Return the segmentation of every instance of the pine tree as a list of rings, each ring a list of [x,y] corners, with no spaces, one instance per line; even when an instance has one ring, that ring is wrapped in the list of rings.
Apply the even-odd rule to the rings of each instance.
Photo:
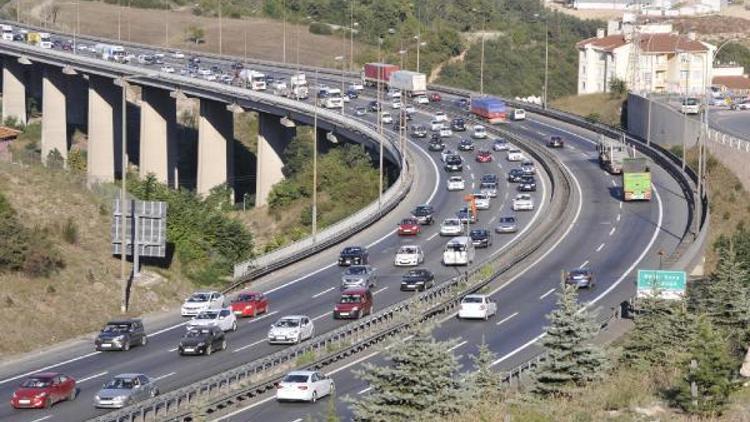
[[[577,291],[575,286],[561,283],[561,293],[558,293],[557,308],[547,316],[550,323],[542,340],[542,344],[547,352],[547,357],[543,364],[535,371],[534,378],[535,382],[533,390],[538,394],[560,396],[569,395],[572,389],[598,378],[606,364],[606,357],[600,348],[590,343],[591,339],[598,333],[598,328],[592,318],[577,302]]]
[[[728,397],[734,387],[734,378],[739,364],[733,360],[719,331],[715,329],[709,318],[701,316],[697,324],[697,333],[691,344],[689,356],[683,362],[685,374],[676,389],[676,403],[685,410],[691,413],[703,415],[719,415],[727,403]],[[690,386],[695,383],[697,395],[693,397]],[[692,362],[696,363],[695,367],[691,367]]]
[[[475,399],[480,399],[490,394],[496,394],[503,386],[502,381],[498,373],[494,371],[491,367],[497,356],[488,346],[483,339],[478,349],[478,354],[475,356],[471,356],[475,370],[469,377],[470,386]]]
[[[465,397],[465,390],[457,378],[459,366],[456,358],[450,349],[456,342],[437,342],[427,332],[419,330],[409,341],[399,340],[387,353],[387,365],[379,366],[372,364],[365,364],[363,369],[355,371],[355,376],[369,383],[371,391],[357,399],[344,398],[353,405],[354,420],[373,422],[394,422],[420,419],[426,415],[443,416],[454,414],[462,410]]]

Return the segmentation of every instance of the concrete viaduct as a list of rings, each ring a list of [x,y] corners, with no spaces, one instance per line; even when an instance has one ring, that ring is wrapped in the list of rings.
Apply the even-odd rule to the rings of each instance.
[[[171,74],[164,74],[133,66],[124,65],[0,40],[0,57],[2,61],[2,117],[4,123],[10,118],[21,124],[27,124],[27,103],[31,97],[41,99],[42,115],[41,155],[43,162],[55,148],[66,161],[70,144],[70,124],[82,127],[88,135],[87,158],[88,183],[113,182],[121,173],[122,107],[128,108],[124,96],[128,85],[139,86],[141,91],[138,135],[139,149],[138,164],[141,177],[152,172],[160,182],[177,187],[179,175],[177,171],[177,152],[181,143],[178,137],[176,103],[178,98],[195,98],[199,101],[197,158],[195,187],[198,194],[206,194],[212,187],[233,181],[234,113],[250,110],[258,112],[259,128],[257,139],[256,206],[264,206],[273,185],[282,180],[282,152],[296,133],[296,123],[313,126],[313,113],[317,114],[318,138],[333,136],[360,143],[375,152],[383,142],[384,159],[396,166],[400,165],[400,153],[395,142],[389,141],[363,124],[328,110],[314,110],[312,105],[272,95]]]

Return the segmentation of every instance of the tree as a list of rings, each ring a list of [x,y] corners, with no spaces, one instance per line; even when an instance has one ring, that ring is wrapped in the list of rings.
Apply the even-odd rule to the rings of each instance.
[[[480,399],[489,394],[496,394],[502,387],[502,381],[498,373],[492,369],[492,364],[496,359],[496,355],[488,346],[483,339],[478,349],[478,354],[472,357],[475,371],[470,375],[469,380],[472,391],[475,399]]]
[[[86,174],[87,166],[87,157],[85,151],[78,148],[73,148],[69,151],[68,158],[68,168],[72,173],[76,175],[83,176]]]
[[[354,372],[357,377],[367,382],[371,387],[371,391],[359,399],[345,398],[352,406],[355,420],[373,422],[408,421],[427,415],[436,416],[444,416],[454,414],[461,410],[465,395],[463,387],[457,378],[459,366],[456,358],[450,349],[456,341],[440,342],[435,340],[423,329],[416,331],[409,341],[401,339],[387,352],[388,365],[365,364],[363,369]]]
[[[561,283],[561,293],[558,293],[556,309],[547,316],[550,323],[542,340],[542,344],[547,352],[547,358],[534,374],[534,391],[541,395],[551,395],[562,396],[569,395],[573,388],[598,378],[606,365],[606,357],[599,347],[590,343],[592,339],[598,332],[598,328],[592,318],[577,302],[577,291],[575,286]]]
[[[702,415],[719,415],[727,403],[729,395],[734,388],[734,379],[738,364],[733,360],[719,331],[715,329],[709,318],[703,316],[698,319],[696,338],[691,342],[689,357],[683,361],[684,374],[676,389],[676,403],[687,412]],[[695,395],[693,395],[693,384],[695,389]]]
[[[609,92],[615,96],[620,97],[624,96],[627,92],[627,85],[625,81],[621,79],[617,78],[612,78],[609,83]]]
[[[203,42],[205,37],[205,29],[197,25],[189,25],[186,29],[186,36],[187,40],[194,42],[195,44],[199,44]]]
[[[64,168],[65,161],[60,151],[56,147],[55,149],[50,150],[46,158],[46,166],[51,169],[60,169]]]

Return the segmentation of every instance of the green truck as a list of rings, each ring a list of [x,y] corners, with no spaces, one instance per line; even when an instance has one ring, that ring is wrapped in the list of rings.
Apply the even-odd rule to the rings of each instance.
[[[652,195],[651,182],[651,174],[647,159],[642,158],[624,158],[622,168],[622,177],[623,201],[634,201],[636,200],[649,201]]]

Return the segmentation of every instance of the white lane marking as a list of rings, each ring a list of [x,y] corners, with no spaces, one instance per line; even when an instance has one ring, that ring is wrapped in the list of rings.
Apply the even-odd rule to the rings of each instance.
[[[336,287],[331,287],[316,294],[312,296],[313,300],[315,298],[317,298],[325,294],[334,290],[335,288]]]
[[[540,296],[539,297],[540,300],[542,300],[546,297],[553,293],[556,289],[557,288],[553,288],[551,289]]]
[[[259,344],[263,343],[267,341],[267,339],[264,339],[257,341],[247,345],[237,348],[233,350],[233,353],[236,353],[246,349],[249,348],[253,347]]]
[[[448,349],[449,352],[454,350],[466,344],[468,342],[465,340],[455,345]]]
[[[79,384],[98,377],[108,374],[108,371],[105,371],[92,375],[76,380],[76,384],[77,382]]]
[[[168,352],[174,352],[178,350],[178,347],[174,347],[176,348],[169,349]]]
[[[618,286],[637,267],[653,246],[662,227],[663,219],[663,203],[656,187],[652,183],[652,188],[656,197],[659,211],[658,220],[650,241],[638,257],[613,284],[598,296],[591,301],[585,304],[579,312],[580,312],[593,306]],[[546,335],[546,331],[503,356],[494,361],[490,366],[494,366],[517,354],[523,350],[536,342]]]
[[[519,312],[516,312],[512,314],[503,319],[496,323],[496,325],[500,325],[509,320],[513,318],[519,314]]]
[[[175,372],[171,372],[169,373],[152,378],[153,381],[158,381],[174,375],[177,373]]]
[[[568,148],[574,151],[578,150],[574,147],[575,146],[570,145],[569,144]]]
[[[373,295],[376,295],[386,290],[387,288],[388,290],[388,286],[384,287],[380,289],[373,292]]]
[[[474,173],[470,173],[470,177],[473,181],[475,178],[475,177]]]
[[[536,131],[536,133],[543,137],[547,135],[544,132],[540,131]]]
[[[589,260],[587,260],[583,262],[579,267],[579,269],[586,267],[589,263]]]
[[[616,183],[617,182],[613,179],[612,178],[611,182],[613,186],[617,186]]]
[[[502,164],[499,162],[498,161],[498,166],[501,170],[503,168]]]
[[[612,227],[611,230],[610,230],[608,235],[611,236],[615,233],[616,229],[616,227]]]
[[[616,217],[616,221],[617,221],[619,222],[621,218],[621,214],[618,214]]]
[[[466,167],[468,169],[466,170],[471,170],[470,164],[469,166],[468,163]]]
[[[303,420],[302,418],[298,418],[292,421],[290,422],[302,422]]]
[[[32,420],[31,422],[40,422],[48,419],[54,416],[51,414],[40,418]]]
[[[274,312],[266,313],[265,313],[261,316],[251,319],[248,323],[248,324],[252,324],[253,323],[267,318],[278,313],[278,311],[272,311]]]
[[[436,237],[439,233],[434,233],[434,234],[427,238],[426,241],[429,241]]]
[[[475,188],[475,184],[472,180],[471,187],[471,189],[474,190]]]
[[[602,250],[605,245],[605,243],[601,243],[596,249],[596,252],[598,252]]]
[[[174,329],[187,324],[187,322],[183,322],[178,324],[177,324],[163,329],[147,335],[149,338],[163,333]]]
[[[62,362],[51,365],[38,369],[19,375],[9,378],[0,381],[0,385],[31,375],[49,370],[63,365],[81,360],[101,353],[103,352],[96,351],[94,352],[79,356]]]
[[[311,319],[313,321],[315,321],[324,317],[329,316],[330,316],[330,312],[327,312],[323,314],[318,316]]]
[[[493,222],[496,218],[496,216],[493,216],[493,218],[492,216],[488,222],[489,224],[493,223]]]
[[[623,202],[621,200],[619,203],[619,207],[621,210],[623,206]]]
[[[358,395],[361,395],[366,393],[370,391],[374,387],[370,386],[357,392]]]

